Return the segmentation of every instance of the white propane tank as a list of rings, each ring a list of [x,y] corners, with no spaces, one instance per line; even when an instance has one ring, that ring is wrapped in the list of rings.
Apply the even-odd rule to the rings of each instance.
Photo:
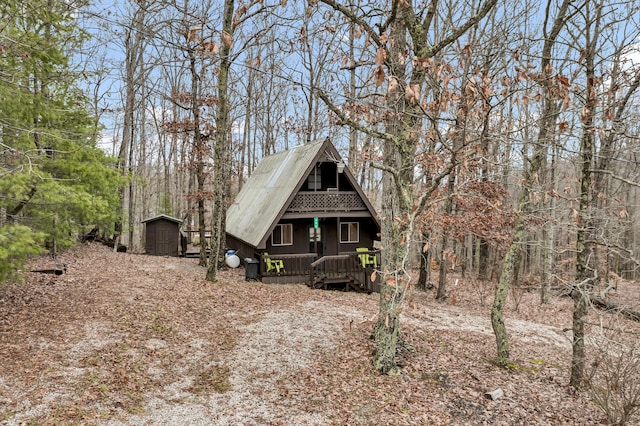
[[[228,267],[236,269],[235,268],[239,267],[240,263],[240,258],[236,255],[235,254],[236,251],[232,250],[228,250],[225,255],[225,262]]]

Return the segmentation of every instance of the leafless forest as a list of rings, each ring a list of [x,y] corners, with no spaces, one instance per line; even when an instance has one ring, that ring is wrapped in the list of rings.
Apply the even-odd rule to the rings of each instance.
[[[626,279],[637,279],[638,152],[636,111],[638,79],[637,4],[513,2],[492,6],[483,18],[458,35],[458,21],[488,6],[482,3],[427,3],[410,7],[403,21],[414,24],[403,37],[406,48],[391,55],[392,35],[388,5],[374,3],[341,5],[331,1],[306,3],[284,1],[278,4],[237,2],[233,7],[232,35],[222,32],[221,3],[125,2],[87,14],[87,27],[95,33],[96,50],[86,52],[85,62],[100,118],[108,125],[103,143],[119,158],[132,179],[124,194],[123,241],[134,252],[142,251],[142,219],[161,212],[186,220],[187,226],[211,228],[212,200],[221,187],[228,204],[262,156],[321,138],[330,137],[382,214],[382,171],[385,167],[383,142],[389,120],[411,116],[412,199],[420,214],[411,217],[413,259],[426,246],[429,259],[464,271],[487,279],[498,276],[518,215],[523,216],[527,230],[516,274],[521,282],[559,286],[572,281],[576,272],[576,246],[580,230],[587,227],[589,248],[601,281],[614,274]],[[230,46],[228,82],[228,128],[224,139],[218,141],[220,48]],[[405,67],[402,81],[387,69],[392,59]],[[419,24],[429,32],[421,35],[423,51],[416,51]],[[214,164],[215,147],[223,144],[222,164]],[[226,182],[217,188],[214,170],[216,166]],[[399,92],[395,107],[388,99]]]
[[[437,299],[447,300],[449,273],[497,283],[491,314],[500,365],[509,364],[509,346],[502,312],[511,287],[526,286],[537,290],[544,305],[555,292],[570,294],[574,302],[572,386],[582,385],[586,363],[584,322],[592,295],[605,297],[620,279],[637,280],[638,131],[636,109],[639,83],[638,3],[556,1],[547,3],[482,1],[409,3],[404,1],[340,3],[333,0],[270,3],[227,0],[223,3],[130,2],[115,6],[93,4],[85,20],[96,36],[96,50],[87,52],[96,110],[109,126],[105,139],[130,182],[122,192],[122,241],[134,252],[141,252],[142,218],[164,212],[184,220],[186,228],[213,232],[213,252],[224,250],[224,216],[226,207],[263,156],[322,138],[331,137],[381,216],[384,275],[376,339],[379,343],[376,360],[380,372],[393,371],[404,292],[416,279],[407,271],[419,268],[418,287],[437,286]]]
[[[550,385],[566,384],[572,406],[590,420],[629,425],[640,406],[639,376],[635,324],[640,318],[633,301],[639,277],[640,106],[640,1],[558,0],[549,2],[480,0],[456,1],[255,0],[177,1],[128,0],[120,2],[64,3],[90,37],[80,48],[71,42],[65,49],[85,91],[89,93],[103,148],[115,157],[117,172],[127,180],[118,192],[122,213],[115,226],[115,240],[127,246],[130,257],[143,253],[143,219],[163,213],[182,220],[183,231],[211,232],[212,254],[206,280],[218,280],[216,254],[225,252],[225,211],[263,156],[329,137],[376,208],[381,221],[381,291],[369,325],[355,313],[344,333],[373,329],[375,348],[358,345],[360,358],[370,349],[375,369],[391,378],[412,371],[411,346],[424,350],[425,340],[438,345],[418,324],[433,306],[456,306],[461,299],[490,319],[493,336],[457,337],[490,351],[483,353],[502,375],[542,358],[549,373]],[[570,354],[528,359],[510,329],[511,318],[525,299],[531,316],[556,318],[568,338]],[[414,408],[414,402],[382,398],[391,412],[354,416],[353,424],[398,423]],[[580,424],[581,420],[568,413],[562,420],[530,413],[517,418],[504,417],[504,424]],[[410,373],[439,384],[436,393],[458,382],[447,373],[431,370]],[[330,375],[302,377],[308,372],[302,367],[295,382],[313,386]],[[469,424],[482,424],[486,411],[475,405]],[[444,422],[466,424],[450,405]],[[548,400],[542,389],[529,395],[537,401]],[[85,396],[97,399],[102,390],[89,387]],[[323,406],[323,394],[303,401]],[[280,392],[301,392],[285,385],[276,381]],[[341,295],[347,305],[366,302]],[[107,360],[97,357],[83,362],[101,364]],[[270,289],[268,297],[278,298],[280,289]],[[468,370],[471,380],[482,381],[476,372]],[[618,315],[602,320],[603,310]],[[406,311],[417,308],[405,321]]]

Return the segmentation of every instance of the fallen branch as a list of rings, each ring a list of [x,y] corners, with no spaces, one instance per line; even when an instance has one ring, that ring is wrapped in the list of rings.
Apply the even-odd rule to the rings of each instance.
[[[598,297],[592,297],[591,300],[594,306],[607,311],[614,311],[621,314],[629,319],[640,322],[640,312],[633,310],[623,306],[618,305],[612,302],[602,298]]]
[[[31,270],[31,272],[43,273],[50,274],[61,275],[67,271],[66,264],[57,263],[59,264],[55,264],[52,268],[48,268],[35,270]]]

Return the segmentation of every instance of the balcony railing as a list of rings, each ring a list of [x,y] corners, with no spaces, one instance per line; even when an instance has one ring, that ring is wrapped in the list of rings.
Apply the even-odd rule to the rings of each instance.
[[[353,191],[327,191],[309,192],[306,191],[297,193],[286,212],[293,213],[326,212],[342,212],[366,210],[366,206],[357,192]]]

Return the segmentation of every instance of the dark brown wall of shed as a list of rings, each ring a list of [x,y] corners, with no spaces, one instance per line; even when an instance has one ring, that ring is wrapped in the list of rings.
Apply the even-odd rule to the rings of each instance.
[[[179,236],[179,224],[174,222],[168,221],[158,221],[162,223],[160,223],[161,234],[158,238],[158,243],[161,248],[158,250],[164,251],[163,255],[172,256],[178,256],[179,252],[179,243],[180,245]]]
[[[171,223],[170,234],[170,238],[171,256],[179,256],[180,238],[179,223]]]
[[[155,255],[156,239],[156,222],[147,222],[145,228],[146,226],[145,237],[145,252],[151,255]]]
[[[161,219],[146,223],[146,234],[145,249],[147,254],[163,256],[178,256],[179,236],[179,224],[175,222]]]

